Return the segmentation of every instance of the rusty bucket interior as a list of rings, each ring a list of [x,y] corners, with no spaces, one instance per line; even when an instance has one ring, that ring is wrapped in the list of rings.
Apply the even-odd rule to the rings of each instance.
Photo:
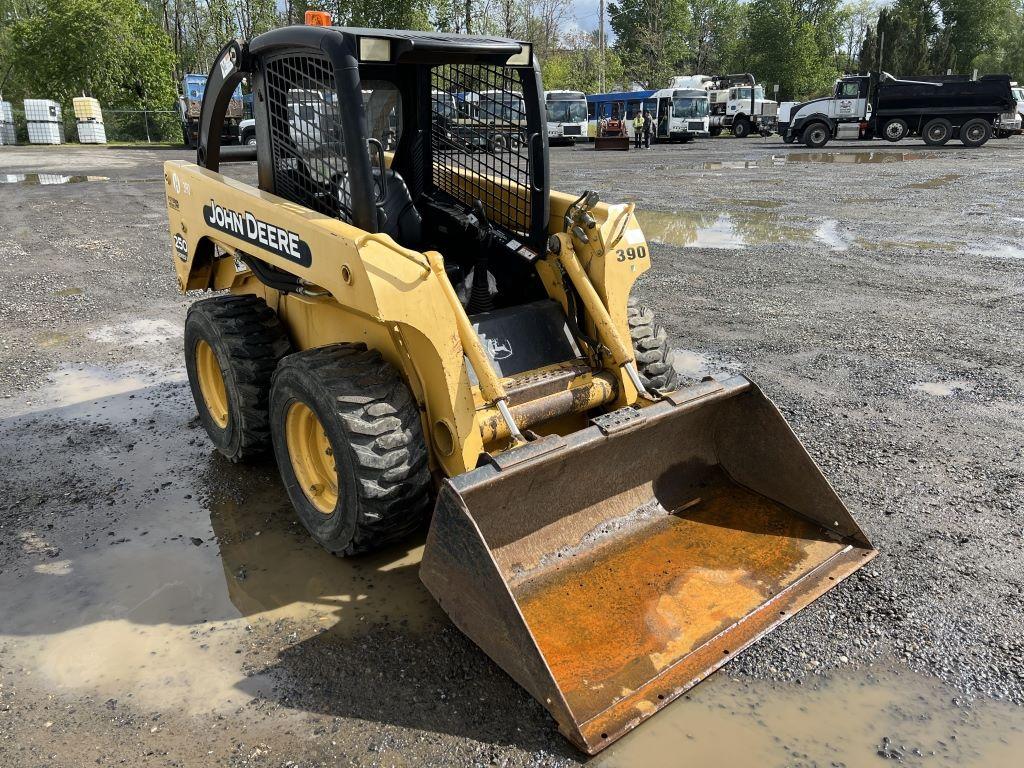
[[[867,562],[875,551],[774,405],[745,378],[735,377],[724,382],[706,382],[641,411],[606,419],[570,436],[544,439],[497,464],[485,466],[446,482],[440,491],[420,575],[454,623],[551,712],[565,736],[590,754],[599,751],[728,661],[732,656]]]

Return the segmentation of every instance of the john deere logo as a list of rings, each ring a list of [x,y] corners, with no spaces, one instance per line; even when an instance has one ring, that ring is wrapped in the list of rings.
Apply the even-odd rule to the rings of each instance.
[[[204,219],[211,227],[248,242],[262,249],[291,260],[307,268],[311,263],[311,254],[307,243],[301,239],[297,233],[264,221],[247,211],[241,212],[230,209],[211,201],[211,204],[204,206]]]
[[[510,340],[505,339],[487,338],[488,353],[493,361],[498,361],[506,359],[513,355],[512,346]]]

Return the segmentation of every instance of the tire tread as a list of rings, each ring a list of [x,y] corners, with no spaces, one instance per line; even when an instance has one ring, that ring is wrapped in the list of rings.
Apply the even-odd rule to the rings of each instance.
[[[336,344],[292,354],[281,362],[281,368],[298,368],[327,392],[352,446],[358,497],[355,529],[349,542],[322,542],[330,551],[347,556],[367,552],[402,538],[417,529],[427,517],[432,496],[427,447],[422,431],[419,409],[406,384],[395,369],[375,350],[369,350],[362,344]]]
[[[679,376],[673,365],[674,351],[670,348],[668,336],[663,326],[656,323],[653,310],[641,304],[635,296],[630,296],[627,306],[627,317],[635,354],[638,373],[644,385],[660,391],[671,391],[677,388]]]
[[[226,457],[237,463],[265,452],[270,444],[269,413],[269,393],[273,373],[281,359],[291,351],[291,344],[275,312],[268,307],[263,299],[254,295],[223,295],[197,301],[189,307],[186,321],[195,314],[204,316],[216,330],[218,343],[226,351],[238,394],[238,406],[240,414],[239,441],[236,452]]]

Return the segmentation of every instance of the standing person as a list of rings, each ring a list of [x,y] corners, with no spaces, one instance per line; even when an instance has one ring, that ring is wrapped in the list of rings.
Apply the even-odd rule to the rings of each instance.
[[[652,135],[654,126],[654,119],[649,110],[644,112],[644,123],[643,127],[644,139],[644,148],[650,148]]]
[[[634,148],[639,150],[642,146],[645,121],[642,111],[638,110],[632,122],[634,134]]]

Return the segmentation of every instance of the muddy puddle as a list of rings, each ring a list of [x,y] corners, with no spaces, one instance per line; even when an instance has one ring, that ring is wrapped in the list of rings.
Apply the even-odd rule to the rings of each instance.
[[[938,153],[916,152],[871,151],[839,152],[805,152],[800,151],[782,155],[772,155],[749,160],[705,161],[688,167],[700,170],[736,170],[783,167],[788,164],[795,163],[869,164],[896,163],[940,158]]]
[[[941,382],[921,382],[911,385],[910,390],[921,392],[936,397],[950,397],[959,392],[969,392],[974,390],[974,384],[969,381],[952,380]]]
[[[877,252],[886,252],[901,249],[924,251],[953,252],[962,248],[956,243],[925,240],[909,240],[869,239],[857,236],[836,219],[814,221],[786,218],[772,210],[739,210],[723,212],[637,210],[635,214],[648,241],[667,245],[716,249],[737,249],[764,244],[782,243],[820,245],[831,251],[842,252],[854,247]],[[1006,259],[1024,258],[1024,248],[1007,243],[972,246],[967,252],[975,255]]]
[[[589,764],[595,768],[655,768],[683,766],[729,766],[733,768],[818,767],[875,768],[888,762],[914,768],[985,767],[1019,765],[1024,749],[1024,708],[992,701],[963,704],[955,692],[930,679],[908,672],[884,671],[852,672],[832,679],[816,678],[802,685],[738,681],[719,672],[609,748]]]
[[[716,205],[728,207],[739,206],[769,210],[779,208],[784,206],[784,202],[774,200],[752,199],[713,198],[711,202]]]
[[[709,212],[687,211],[665,212],[648,210],[635,213],[648,241],[686,247],[725,248],[741,248],[747,245],[793,241],[806,241],[811,234],[805,229],[786,223],[775,213],[760,211]]]
[[[62,367],[47,375],[47,383],[37,390],[19,394],[12,398],[0,402],[0,416],[13,416],[31,412],[38,412],[94,401],[104,404],[112,396],[141,391],[155,383],[184,380],[184,370],[158,370],[139,364],[124,364],[113,368],[84,364],[73,364]],[[59,346],[70,341],[72,335],[58,332],[46,332],[39,337],[40,344],[45,347]]]
[[[183,326],[169,321],[157,319],[137,319],[117,324],[103,326],[90,331],[87,335],[91,340],[123,346],[141,346],[158,343],[180,338],[183,333]]]
[[[253,663],[251,654],[270,653],[328,629],[342,644],[385,624],[412,633],[444,616],[418,581],[422,539],[364,558],[338,559],[315,545],[296,519],[271,462],[249,467],[234,466],[214,453],[196,421],[189,391],[176,372],[81,367],[63,371],[47,391],[32,395],[38,401],[62,395],[50,408],[0,420],[5,432],[18,431],[19,446],[0,446],[0,460],[24,508],[15,509],[20,526],[11,545],[20,551],[13,566],[0,571],[0,649],[6,670],[49,692],[117,699],[147,709],[175,708],[187,712],[230,711],[268,690],[273,681],[263,675],[267,656]],[[55,481],[30,456],[68,450],[76,446],[81,460]],[[51,519],[54,513],[66,516],[57,533],[33,521]]]
[[[717,357],[691,350],[674,348],[673,368],[682,375],[692,379],[699,380],[707,376],[720,377],[734,374],[742,370],[742,365],[739,361],[722,357]]]
[[[27,174],[0,174],[0,185],[20,185],[35,186],[58,185],[93,182],[108,182],[110,177],[94,175],[74,175],[29,173]]]
[[[931,190],[938,189],[953,183],[963,177],[960,173],[949,173],[926,180],[909,184],[908,183],[907,188],[912,189]]]
[[[991,257],[1003,259],[1024,259],[1024,247],[1017,245],[1006,243],[996,243],[989,245],[980,245],[972,247],[970,251],[973,255]]]
[[[853,242],[853,238],[843,231],[838,221],[829,219],[816,226],[810,223],[787,220],[775,212],[766,210],[736,210],[725,212],[674,211],[668,212],[646,210],[635,213],[647,239],[652,242],[685,247],[736,249],[765,243],[801,243],[818,242],[834,250],[846,250]]]
[[[787,155],[783,158],[790,163],[824,163],[847,164],[877,164],[907,162],[941,158],[939,153],[919,152],[875,151],[855,151],[853,152],[795,152]]]

